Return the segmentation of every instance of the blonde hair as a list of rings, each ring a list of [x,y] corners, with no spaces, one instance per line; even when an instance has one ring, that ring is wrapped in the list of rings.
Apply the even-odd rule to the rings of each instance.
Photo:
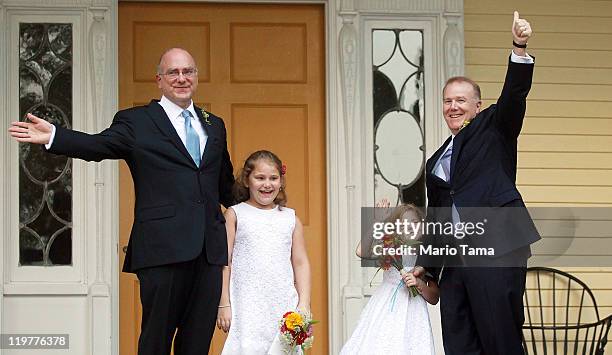
[[[394,207],[392,212],[385,220],[386,223],[396,223],[396,221],[401,220],[405,213],[410,212],[414,212],[419,220],[422,220],[426,217],[422,209],[411,203],[407,204],[402,204],[396,207]]]
[[[479,100],[481,100],[481,90],[479,85],[473,80],[467,77],[463,76],[456,76],[448,79],[445,84],[443,88],[443,96],[444,94],[446,89],[450,84],[457,83],[463,83],[463,82],[467,83],[471,85],[473,89],[475,97]]]

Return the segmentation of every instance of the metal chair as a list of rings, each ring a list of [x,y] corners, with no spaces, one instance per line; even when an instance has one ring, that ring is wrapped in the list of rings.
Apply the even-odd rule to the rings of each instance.
[[[604,354],[607,338],[612,322],[612,314],[601,320],[596,302],[592,292],[586,284],[574,276],[565,272],[551,268],[543,267],[529,267],[527,271],[527,282],[524,297],[525,321],[523,328],[523,343],[526,354],[590,354],[599,355]]]

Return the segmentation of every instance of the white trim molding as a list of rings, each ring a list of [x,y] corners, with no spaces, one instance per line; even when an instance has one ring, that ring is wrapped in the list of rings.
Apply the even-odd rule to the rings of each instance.
[[[84,284],[86,277],[86,269],[84,265],[84,252],[85,244],[83,239],[76,236],[84,235],[87,223],[82,209],[73,208],[72,221],[72,265],[48,267],[40,266],[19,266],[19,194],[18,169],[14,169],[7,177],[11,182],[12,187],[9,191],[8,199],[4,201],[6,207],[10,212],[9,223],[11,229],[5,241],[7,248],[5,255],[7,264],[5,271],[4,284],[9,287],[4,291],[28,292],[19,289],[27,289],[41,283],[63,283],[67,285],[75,283]],[[50,13],[46,11],[24,9],[16,10],[7,7],[8,65],[8,90],[6,94],[8,114],[8,119],[19,120],[19,51],[19,27],[21,23],[68,23],[72,25],[73,56],[72,67],[73,78],[83,77],[86,71],[83,65],[84,59],[83,53],[84,13],[77,11]],[[83,94],[82,81],[74,80],[72,87],[73,117],[84,117],[86,99]],[[82,186],[83,180],[79,178],[84,165],[74,162],[72,166],[73,176],[73,188],[72,192],[73,206],[79,206],[85,197]],[[13,141],[9,141],[9,166],[19,167],[18,144]],[[78,121],[73,119],[73,125],[78,125]]]
[[[456,76],[460,76],[463,75],[464,69],[464,46],[462,32],[462,16],[455,14],[447,14],[445,17],[447,25],[443,38],[445,75],[445,79]]]
[[[425,128],[426,156],[430,156],[449,134],[448,130],[442,119],[441,104],[442,98],[441,89],[450,67],[453,73],[463,73],[463,38],[462,34],[463,0],[425,0],[421,1],[389,0],[345,0],[329,8],[337,11],[330,14],[330,24],[335,17],[336,23],[337,52],[330,51],[328,65],[333,68],[337,62],[339,75],[330,77],[330,82],[337,82],[339,96],[338,101],[330,100],[328,109],[337,113],[338,122],[328,122],[330,171],[329,202],[328,206],[330,231],[328,247],[329,263],[329,290],[330,354],[337,354],[355,326],[361,311],[372,291],[368,285],[373,272],[362,269],[354,251],[360,236],[360,207],[373,206],[373,151],[371,53],[371,32],[373,28],[410,28],[423,30],[425,44]],[[446,43],[453,50],[452,55],[444,57]],[[327,37],[330,42],[335,35],[330,32]],[[434,318],[431,323],[439,327],[439,323]],[[434,332],[437,337],[436,342],[441,343],[438,332]],[[436,314],[438,308],[431,308],[432,313]],[[342,128],[335,130],[330,129],[338,125]]]
[[[4,202],[8,200],[8,192],[13,188],[11,185],[12,181],[8,178],[7,169],[3,168],[0,174],[0,200],[2,204],[0,211],[0,251],[0,273],[4,281],[5,269],[5,254],[7,249],[5,245],[6,236],[10,236],[11,227],[9,222],[10,218],[10,207]],[[0,37],[0,77],[7,78],[9,74],[6,65],[8,54],[6,28],[6,10],[2,1],[0,0],[0,30],[2,30]],[[8,88],[8,80],[3,80],[0,83],[0,121],[3,127],[8,127],[10,121],[8,117],[8,112],[6,103],[6,99]],[[9,148],[10,141],[6,134],[0,134],[0,165],[7,168],[10,159]],[[2,321],[4,318],[4,287],[0,287],[0,332],[3,332]],[[0,355],[4,352],[0,349]]]
[[[118,354],[118,325],[114,324],[118,310],[117,245],[118,235],[118,169],[115,161],[96,164],[73,160],[72,165],[72,265],[47,267],[39,266],[19,266],[19,169],[6,169],[2,171],[2,232],[0,262],[3,277],[1,311],[1,333],[32,333],[39,329],[53,330],[59,333],[71,333],[69,354]],[[72,25],[72,127],[89,132],[98,131],[108,126],[117,107],[117,52],[115,43],[117,27],[116,0],[0,0],[0,16],[2,20],[2,49],[0,61],[5,84],[0,87],[0,102],[6,98],[7,102],[1,105],[0,118],[6,128],[19,117],[19,23],[68,23]],[[16,167],[19,163],[19,145],[4,133],[0,138],[3,166]],[[58,307],[47,307],[49,302],[58,302]]]

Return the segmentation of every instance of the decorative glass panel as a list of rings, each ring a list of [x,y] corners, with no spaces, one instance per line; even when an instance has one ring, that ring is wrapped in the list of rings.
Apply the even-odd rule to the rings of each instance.
[[[393,206],[402,203],[413,203],[419,206],[425,206],[424,143],[424,86],[423,32],[419,30],[387,29],[374,29],[372,35],[374,146],[374,186],[375,202],[387,197]]]
[[[43,146],[21,143],[19,153],[19,238],[19,266],[36,265],[41,266],[68,265],[72,264],[72,164],[71,159],[46,153]],[[72,124],[72,25],[52,23],[20,23],[19,60],[19,110],[23,121],[28,112],[61,126],[69,128]]]

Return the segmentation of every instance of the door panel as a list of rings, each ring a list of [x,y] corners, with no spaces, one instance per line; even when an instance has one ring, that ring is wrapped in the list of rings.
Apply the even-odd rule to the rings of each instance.
[[[312,307],[315,318],[323,321],[316,325],[316,339],[313,354],[325,354],[328,348],[327,309],[326,185],[325,158],[325,93],[324,10],[320,5],[172,4],[128,2],[119,4],[119,100],[121,108],[145,104],[161,95],[154,80],[160,53],[171,47],[183,47],[193,54],[198,65],[199,86],[194,101],[224,119],[228,134],[228,146],[236,173],[250,152],[267,148],[279,155],[287,167],[288,206],[294,208],[303,223],[313,276]],[[140,324],[140,308],[137,277],[130,274],[120,274],[120,349],[122,355],[135,354]],[[126,245],[132,223],[134,197],[131,177],[126,165],[122,163],[120,169],[120,194],[121,246]],[[210,354],[220,354],[225,336],[216,332]]]

